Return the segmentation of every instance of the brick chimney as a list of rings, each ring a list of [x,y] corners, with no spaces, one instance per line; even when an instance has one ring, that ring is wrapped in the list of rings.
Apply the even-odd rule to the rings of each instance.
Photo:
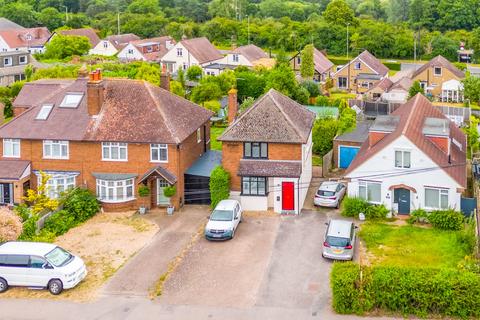
[[[99,114],[104,100],[104,82],[102,78],[101,70],[99,69],[89,73],[89,79],[87,83],[87,104],[88,112],[90,116],[94,116]]]
[[[163,64],[162,67],[162,69],[160,77],[160,87],[168,91],[170,91],[170,76],[168,72],[165,64]]]
[[[238,111],[237,92],[238,91],[234,88],[233,88],[229,90],[228,95],[228,123],[231,124],[235,119],[237,115]]]

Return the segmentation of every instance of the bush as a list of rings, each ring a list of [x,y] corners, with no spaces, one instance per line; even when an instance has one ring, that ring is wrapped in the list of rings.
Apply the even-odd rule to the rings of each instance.
[[[79,223],[83,222],[92,217],[99,211],[100,207],[98,202],[96,198],[89,190],[81,188],[75,188],[66,192],[63,197],[63,209],[67,211],[74,216],[75,221]]]
[[[22,204],[14,207],[14,211],[22,220],[22,222],[26,221],[31,215],[31,210],[24,204]]]
[[[325,119],[318,119],[315,121],[312,133],[313,147],[313,151],[315,154],[323,156],[330,151],[333,147],[333,140],[336,135],[338,128],[338,121],[334,119],[327,118]]]
[[[150,195],[150,190],[148,186],[142,184],[138,189],[138,195],[141,197],[146,197]]]
[[[367,203],[368,206],[364,212],[367,219],[385,219],[387,214],[389,211],[383,204],[379,205],[368,205]]]
[[[360,265],[351,262],[343,263],[338,262],[333,265],[330,282],[333,293],[333,300],[332,302],[334,310],[338,313],[342,314],[361,313],[362,305],[360,299],[360,292],[358,285],[360,282]]]
[[[352,217],[357,217],[360,212],[366,213],[368,208],[371,207],[369,203],[363,199],[355,197],[345,197],[343,201],[341,206],[342,208],[342,214],[343,216]],[[374,214],[374,212],[371,213]]]
[[[459,212],[452,209],[446,210],[440,210],[432,211],[428,216],[428,221],[433,227],[444,230],[459,230],[463,229],[464,225],[464,218],[463,214]]]
[[[33,215],[25,221],[23,223],[23,231],[21,235],[20,235],[18,239],[21,240],[31,241],[36,235],[36,222],[37,222],[39,218],[37,215]]]
[[[217,166],[211,173],[210,181],[209,185],[211,197],[211,207],[213,208],[222,200],[228,199],[230,195],[230,176],[228,172],[221,166]]]
[[[419,222],[421,223],[428,222],[428,212],[423,209],[415,209],[410,213],[410,217],[407,220],[407,222],[411,224]]]
[[[328,97],[320,95],[316,97],[315,105],[320,106],[330,106],[331,104],[330,99]]]
[[[60,210],[49,217],[45,222],[44,229],[41,231],[45,230],[57,236],[61,235],[65,233],[70,229],[78,224],[76,220],[74,215],[65,210]]]
[[[0,208],[0,242],[16,240],[20,235],[22,233],[23,227],[21,219],[18,215],[6,208]]]
[[[176,187],[174,186],[168,186],[163,189],[164,195],[165,197],[169,198],[173,197],[176,193]]]

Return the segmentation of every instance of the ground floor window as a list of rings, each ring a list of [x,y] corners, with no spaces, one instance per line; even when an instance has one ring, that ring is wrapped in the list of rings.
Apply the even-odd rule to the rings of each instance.
[[[338,87],[341,88],[347,88],[347,78],[345,77],[339,77],[338,80]]]
[[[429,208],[440,209],[448,209],[448,191],[447,189],[425,188],[425,207]]]
[[[55,199],[60,197],[61,193],[66,191],[75,187],[75,175],[69,175],[55,174],[50,176],[50,178],[47,182],[46,186],[47,194],[51,199]],[[41,176],[38,176],[38,183],[40,186],[41,180]]]
[[[118,180],[103,180],[97,179],[96,183],[97,187],[97,198],[102,201],[107,202],[125,202],[134,199],[134,179]]]
[[[266,195],[267,191],[266,189],[267,183],[267,178],[263,177],[242,177],[242,194],[245,195]]]
[[[380,203],[381,201],[381,183],[377,182],[363,181],[359,181],[359,197],[373,203]]]

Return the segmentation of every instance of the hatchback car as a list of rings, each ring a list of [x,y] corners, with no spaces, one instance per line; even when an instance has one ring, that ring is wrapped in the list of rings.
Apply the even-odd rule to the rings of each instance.
[[[239,224],[242,220],[242,210],[239,202],[235,200],[221,200],[217,205],[209,217],[209,220],[205,228],[205,235],[206,239],[211,240],[223,240],[230,239],[234,238],[235,232]]]
[[[337,260],[352,260],[354,255],[356,236],[356,226],[351,221],[337,220],[332,220],[327,223],[327,228],[324,239],[323,246],[322,256],[326,258]]]
[[[87,271],[84,263],[81,258],[75,256],[63,249],[53,244],[36,242],[17,242],[13,241],[4,243],[0,245],[0,292],[6,291],[9,286],[24,286],[34,288],[48,288],[51,294],[58,295],[65,289],[73,288],[86,277]]]
[[[318,206],[331,207],[338,208],[346,192],[346,188],[345,184],[338,182],[330,181],[326,181],[321,184],[315,195],[314,201],[314,205]]]

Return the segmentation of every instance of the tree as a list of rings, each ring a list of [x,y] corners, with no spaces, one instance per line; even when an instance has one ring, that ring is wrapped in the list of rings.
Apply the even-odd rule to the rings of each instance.
[[[218,99],[222,97],[222,91],[220,87],[217,83],[212,81],[210,81],[201,83],[192,90],[191,99],[194,102],[202,105],[207,101]]]
[[[424,90],[421,86],[420,82],[419,81],[415,81],[412,85],[410,89],[409,90],[409,98],[411,98],[418,94],[419,93],[424,94]]]
[[[121,26],[121,31],[124,33],[132,33],[144,38],[159,36],[162,29],[164,28],[168,21],[163,15],[159,14],[143,14],[127,13],[121,16],[122,25]]]
[[[247,97],[247,98],[243,100],[239,107],[239,112],[241,113],[245,111],[249,108],[254,104],[255,100],[253,97]]]
[[[468,76],[467,78],[462,81],[464,86],[464,97],[472,102],[476,103],[480,103],[480,78],[476,77]]]
[[[172,93],[177,95],[181,97],[185,97],[185,90],[184,88],[179,81],[171,81],[170,84],[170,89]]]
[[[24,27],[35,27],[37,24],[37,13],[34,11],[32,6],[26,3],[20,2],[12,2],[7,4],[0,6],[0,15]]]
[[[313,78],[315,69],[313,56],[314,54],[314,48],[312,44],[308,44],[304,48],[301,52],[301,63],[300,70],[301,76],[305,79],[311,79]]]
[[[38,20],[41,24],[45,26],[50,30],[54,30],[62,26],[64,22],[62,16],[57,9],[51,7],[43,9],[38,16]]]
[[[355,110],[354,110],[349,107],[344,107],[340,114],[340,116],[338,122],[338,126],[337,135],[339,135],[352,131],[356,128],[356,114]]]
[[[267,76],[266,86],[264,91],[267,91],[272,88],[277,90],[290,97],[292,97],[296,90],[298,85],[295,79],[295,75],[293,71],[288,64],[280,64],[269,72]]]
[[[31,209],[32,213],[36,215],[45,210],[53,211],[57,209],[59,205],[58,200],[52,199],[47,195],[48,191],[48,186],[47,184],[51,176],[50,176],[42,171],[40,171],[40,180],[36,190],[31,189],[27,190],[27,193],[25,197],[22,198],[31,205]]]
[[[464,129],[464,131],[467,135],[468,143],[469,148],[470,146],[471,154],[472,154],[478,151],[479,151],[479,144],[480,146],[478,128],[479,123],[479,119],[474,116],[472,116],[470,120],[470,122],[469,126]]]
[[[316,82],[309,80],[310,81],[305,81],[301,83],[301,86],[305,88],[309,93],[309,97],[311,98],[315,98],[319,96],[320,95],[320,91],[319,86]]]
[[[212,0],[208,5],[208,13],[213,17],[224,17],[233,19],[240,18],[240,19],[245,16],[248,5],[248,0],[239,0],[235,1],[227,0]]]
[[[313,151],[316,154],[323,156],[333,148],[333,138],[337,135],[338,127],[338,121],[330,118],[324,119],[317,119],[314,124],[313,130],[312,131]]]
[[[135,76],[136,79],[146,80],[147,81],[158,86],[159,84],[160,86],[160,71],[158,65],[148,64],[150,63],[143,62],[140,67],[139,67]]]
[[[43,56],[48,59],[64,59],[70,57],[74,55],[83,55],[87,53],[91,47],[90,43],[88,38],[84,36],[80,36],[66,35],[57,34],[46,46],[46,50]]]
[[[187,79],[191,81],[198,81],[201,79],[203,72],[202,68],[200,66],[194,65],[192,66],[191,66],[187,69],[186,74]]]
[[[389,22],[395,22],[393,23],[407,21],[409,17],[409,12],[410,0],[390,0],[388,3],[388,12]]]
[[[329,23],[334,25],[343,26],[350,23],[354,27],[357,23],[354,12],[344,0],[332,0],[328,5],[326,9],[323,14],[324,19]]]
[[[160,12],[160,8],[157,0],[135,0],[128,6],[127,11],[131,13],[144,14],[157,14]]]

